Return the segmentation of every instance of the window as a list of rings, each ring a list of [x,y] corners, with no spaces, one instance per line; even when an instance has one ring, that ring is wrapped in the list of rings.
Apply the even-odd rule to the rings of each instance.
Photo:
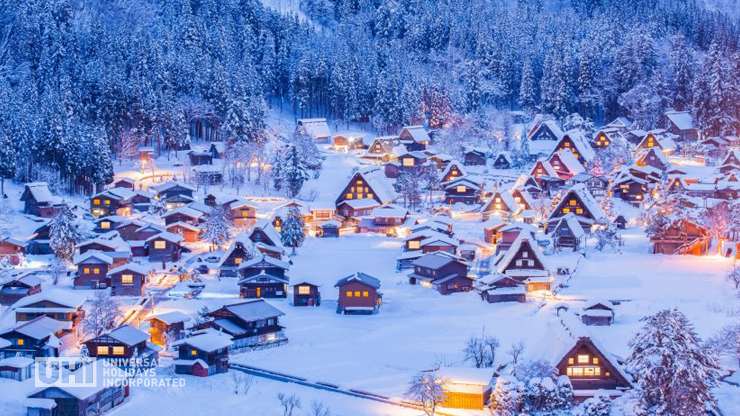
[[[154,243],[154,248],[159,250],[164,249],[166,249],[166,241],[162,240],[156,240]]]
[[[124,347],[122,346],[114,346],[113,349],[113,355],[123,355],[124,353]]]
[[[593,360],[593,364],[599,364],[599,359],[596,357],[594,357]]]
[[[93,271],[94,274],[98,274],[100,273],[100,269],[98,268],[94,268]]]
[[[100,205],[100,199],[94,199],[93,202],[94,205]]]
[[[577,214],[583,214],[583,209],[579,208],[577,208],[576,211]]]
[[[97,349],[97,354],[100,355],[108,355],[109,353],[109,347],[107,346],[98,346]]]
[[[241,211],[241,216],[243,217],[247,217],[249,216],[249,212],[247,211]]]
[[[346,196],[347,199],[351,199],[353,198],[353,194],[351,193],[347,193]]]
[[[589,356],[587,355],[578,355],[577,358],[577,362],[580,364],[588,364],[589,362]]]
[[[412,158],[404,158],[402,163],[404,167],[413,167],[414,165],[414,159]]]
[[[106,221],[105,221],[101,223],[101,228],[104,229],[110,229],[110,222]]]
[[[366,298],[367,297],[369,296],[369,292],[367,291],[363,291],[362,296]]]
[[[420,242],[415,240],[411,240],[413,241],[409,241],[408,244],[409,249],[414,250],[416,250],[420,248]]]
[[[197,351],[195,349],[191,349],[190,354],[190,355],[194,355],[193,356],[197,355]]]
[[[16,345],[21,346],[25,345],[24,344],[24,339],[17,339],[16,341]]]
[[[123,274],[121,277],[121,279],[122,283],[127,284],[132,284],[133,282],[133,275],[131,274]]]
[[[105,205],[110,205],[110,200],[105,200]]]
[[[523,259],[524,258],[528,258],[529,254],[529,252],[528,251],[524,251],[522,254]]]
[[[354,297],[360,297],[360,291],[355,291],[354,293]]]
[[[577,202],[576,200],[570,200],[569,203],[570,206],[575,206]]]
[[[83,273],[88,274],[90,273],[90,269],[86,267],[87,268],[83,268]]]
[[[347,291],[346,294],[347,297],[351,297],[353,296],[353,292],[351,291]]]
[[[563,208],[563,213],[569,213],[570,211],[570,209],[568,208]]]
[[[373,194],[371,193],[369,193],[365,196],[370,199],[374,198],[373,197]]]
[[[311,289],[310,291],[310,286],[299,286],[298,289],[298,294],[301,295],[310,295]]]
[[[466,186],[464,185],[458,185],[456,188],[456,192],[461,193],[462,193],[466,192]]]
[[[242,263],[243,259],[241,258],[235,258],[235,264],[237,264],[237,265]]]
[[[361,199],[363,198],[363,194],[362,193],[358,193],[357,195],[357,199]]]
[[[523,265],[523,260],[517,260],[516,262],[516,266],[518,267],[522,267]]]
[[[574,357],[573,359],[572,357],[568,359],[568,364],[574,364]]]
[[[358,185],[363,185],[364,182],[361,180],[357,180],[356,183]]]

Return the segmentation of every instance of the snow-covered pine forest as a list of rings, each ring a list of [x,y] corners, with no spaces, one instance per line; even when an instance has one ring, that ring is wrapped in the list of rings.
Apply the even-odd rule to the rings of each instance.
[[[491,108],[539,110],[561,117],[576,112],[597,122],[626,114],[640,127],[650,129],[665,109],[690,110],[705,133],[718,134],[735,130],[740,110],[740,67],[737,20],[691,0],[610,0],[530,1],[496,0],[300,0],[301,18],[276,11],[255,0],[173,0],[133,1],[4,0],[0,20],[0,113],[0,176],[25,181],[55,179],[71,193],[85,192],[112,179],[113,161],[127,156],[141,144],[174,150],[200,136],[261,144],[269,134],[265,120],[270,108],[288,108],[298,117],[328,117],[338,123],[356,121],[379,132],[397,130],[400,126],[427,121],[431,128],[465,126],[470,133],[486,131],[492,121],[487,115]]]

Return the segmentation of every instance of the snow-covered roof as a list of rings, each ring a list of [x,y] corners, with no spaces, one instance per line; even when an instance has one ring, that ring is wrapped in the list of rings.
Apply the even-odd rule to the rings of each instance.
[[[61,305],[66,307],[75,309],[81,307],[86,300],[84,296],[79,295],[70,291],[61,289],[53,288],[54,289],[45,290],[39,293],[19,299],[12,307],[15,309],[22,308],[38,302],[46,301]]]
[[[545,273],[547,270],[547,260],[534,239],[531,234],[523,232],[519,234],[514,242],[497,263],[498,272],[504,274],[511,274],[507,272],[507,270],[511,263],[516,257],[523,244],[527,243],[531,249],[536,259],[542,264],[545,269]]]
[[[261,253],[254,258],[249,260],[242,263],[239,268],[241,269],[251,267],[263,262],[275,267],[285,270],[287,270],[291,267],[289,263],[275,258],[267,255],[263,253]]]
[[[492,382],[494,374],[494,369],[490,368],[479,368],[457,367],[442,367],[437,370],[437,375],[442,379],[450,383],[457,384],[466,384],[488,386]]]
[[[453,167],[456,167],[460,174],[458,177],[462,177],[467,175],[467,173],[462,164],[455,160],[453,160],[448,163],[444,169],[440,177],[441,178],[443,178],[447,176],[447,175]]]
[[[257,299],[228,305],[224,305],[224,308],[240,318],[247,322],[256,320],[265,319],[282,316],[284,313],[263,299]]]
[[[37,340],[40,340],[51,336],[60,331],[70,329],[72,323],[60,321],[45,316],[41,316],[32,320],[19,323],[14,327],[0,332],[0,335],[5,334],[9,332],[14,331]]]
[[[531,171],[530,170],[530,175],[535,175],[537,169],[539,165],[545,170],[544,174],[548,176],[557,177],[559,176],[547,159],[541,158],[535,163]]]
[[[87,263],[96,262],[93,260],[97,260],[97,262],[101,262],[109,265],[113,264],[113,259],[109,256],[101,251],[95,250],[89,250],[83,254],[75,255],[73,259],[73,264],[77,265],[83,263]]]
[[[157,319],[163,322],[168,325],[180,322],[186,322],[191,321],[192,317],[180,311],[172,311],[167,313],[159,314],[155,314],[148,317],[147,320]]]
[[[34,364],[35,360],[32,358],[20,356],[14,356],[0,360],[0,367],[6,367],[17,368],[19,369],[28,367]]]
[[[100,234],[95,238],[78,244],[78,248],[93,244],[97,244],[113,249],[113,251],[121,253],[131,253],[130,248],[127,242],[121,238],[120,234],[116,231],[110,231],[106,233]]]
[[[556,230],[565,224],[570,229],[576,239],[580,238],[586,234],[581,225],[578,221],[576,217],[573,213],[569,213],[559,219],[557,224],[555,228]]]
[[[396,204],[391,204],[379,207],[372,210],[370,215],[374,217],[397,217],[401,218],[408,215],[408,210]]]
[[[258,219],[250,232],[250,237],[256,230],[261,230],[271,241],[273,245],[281,249],[283,248],[280,235],[269,220],[265,219]]]
[[[422,125],[415,125],[411,126],[404,126],[399,134],[399,137],[404,138],[409,137],[416,142],[428,142],[431,140],[427,132]]]
[[[595,306],[602,305],[612,310],[616,307],[615,306],[611,301],[604,299],[593,299],[586,301],[582,307],[584,310],[592,308]]]
[[[170,232],[164,231],[150,237],[145,242],[150,242],[158,239],[162,239],[177,244],[181,243],[185,239],[181,236]]]
[[[249,235],[241,231],[235,238],[233,242],[229,246],[222,256],[218,264],[218,266],[220,269],[229,258],[235,250],[240,244],[248,254],[253,255],[256,251],[254,244],[249,238]]]
[[[146,341],[150,338],[149,334],[131,326],[127,325],[117,328],[106,335],[113,338],[129,346],[133,346],[142,342]]]
[[[552,154],[550,158],[547,163],[554,168],[552,161],[556,155],[567,171],[574,175],[585,172],[585,169],[575,156],[572,151],[565,149],[558,151]]]
[[[468,176],[465,177],[459,177],[454,180],[448,182],[444,189],[451,189],[455,188],[459,185],[465,185],[473,189],[479,189],[482,183]]]
[[[345,200],[341,203],[348,205],[355,210],[362,209],[371,208],[376,207],[380,205],[376,200],[369,198],[364,198],[360,199],[353,199]]]
[[[177,181],[171,181],[167,182],[157,185],[150,187],[159,194],[171,188],[176,187],[181,187],[194,192],[197,190],[193,187],[185,183]]]
[[[587,161],[591,161],[595,157],[595,152],[592,147],[589,141],[584,132],[580,129],[572,129],[564,134],[569,137],[574,144],[577,150],[582,157]]]
[[[341,222],[333,219],[332,219],[322,222],[321,225],[321,227],[339,227],[343,224]]]
[[[64,384],[47,387],[40,387],[30,392],[29,397],[50,388],[59,389],[81,400],[86,399],[114,385],[122,385],[126,381],[128,377],[127,373],[123,370],[102,360],[96,360],[70,373],[69,380],[98,380],[94,383],[76,383],[72,386],[68,386]],[[48,402],[43,402],[42,399],[27,398],[25,402],[29,405],[42,407],[51,409],[55,406]]]
[[[131,271],[143,275],[147,275],[151,269],[151,266],[147,266],[139,263],[129,263],[112,269],[108,271],[107,275],[112,275],[124,271]]]
[[[310,136],[315,139],[320,138],[326,138],[331,135],[329,127],[326,118],[314,118],[312,119],[298,119],[297,122],[298,124],[303,126],[306,132]]]
[[[438,269],[452,262],[458,261],[457,259],[447,256],[438,254],[435,252],[425,254],[413,262],[413,265],[431,269]]]
[[[47,183],[43,182],[31,182],[33,183],[28,183],[24,186],[29,190],[35,200],[40,203],[51,203],[51,204],[59,202],[59,198],[52,195],[50,191]]]
[[[555,213],[560,209],[560,205],[564,204],[569,198],[574,193],[578,198],[584,204],[584,208],[593,216],[595,222],[603,222],[607,221],[607,216],[583,183],[572,186],[553,212],[550,216],[548,220],[549,221],[556,219]]]
[[[168,225],[164,228],[170,233],[172,228],[183,228],[192,231],[199,232],[202,230],[201,229],[189,223],[178,221],[179,222],[172,223]]]
[[[666,166],[670,166],[670,162],[661,149],[657,147],[654,147],[649,149],[640,156],[637,163],[646,164],[649,157],[652,156],[656,157],[660,161],[662,165]]]
[[[397,199],[398,195],[393,187],[393,183],[385,177],[383,170],[378,167],[370,167],[356,172],[363,177],[366,183],[375,193],[375,194],[382,204],[387,204]]]
[[[695,128],[692,117],[689,112],[683,111],[669,111],[664,114],[679,130],[690,130]]]
[[[188,206],[182,206],[171,210],[162,215],[162,218],[166,218],[176,214],[180,214],[197,219],[203,216],[204,214],[202,211],[194,209]]]
[[[372,287],[376,289],[380,288],[381,284],[380,280],[374,277],[361,272],[357,272],[353,274],[344,278],[338,280],[334,287],[339,287],[350,282],[355,281],[361,282]]]
[[[520,210],[520,207],[509,190],[501,190],[494,193],[491,197],[489,201],[481,207],[481,212],[496,211],[495,205],[497,204],[496,199],[499,198],[502,203],[507,207],[509,211],[516,213]]]
[[[220,349],[227,348],[233,344],[233,341],[227,336],[223,334],[206,333],[183,339],[172,344],[173,346],[177,346],[185,344],[189,345],[197,349],[207,352],[212,352]]]

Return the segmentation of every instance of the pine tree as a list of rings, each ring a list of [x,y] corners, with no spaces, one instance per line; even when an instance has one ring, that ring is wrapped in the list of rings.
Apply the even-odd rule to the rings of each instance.
[[[533,112],[536,104],[535,85],[535,76],[531,60],[529,58],[523,63],[519,94],[519,104],[521,109],[529,113]]]
[[[691,82],[693,75],[693,69],[692,54],[687,45],[685,37],[681,36],[676,36],[671,39],[670,66],[672,74],[672,96],[673,108],[680,111],[687,110],[691,102]]]
[[[50,247],[57,257],[65,261],[71,261],[75,250],[75,245],[81,238],[81,234],[79,230],[76,218],[70,209],[65,204],[52,219],[50,223]]]
[[[638,396],[643,407],[657,415],[666,416],[698,415],[704,413],[707,405],[716,405],[711,389],[719,382],[719,372],[718,359],[712,351],[703,346],[692,325],[684,314],[674,309],[662,311],[642,319],[643,327],[629,342],[631,353],[627,361],[629,368],[636,377],[639,389]]]
[[[301,244],[305,236],[304,231],[305,225],[303,220],[297,207],[294,206],[289,208],[288,212],[280,231],[281,237],[281,242],[288,247],[292,247],[292,255],[296,255],[296,247]]]
[[[501,375],[497,377],[495,386],[490,399],[490,407],[492,412],[498,416],[517,416],[521,408],[521,398],[517,390],[519,382],[513,377]]]
[[[204,229],[202,237],[203,240],[212,244],[213,249],[216,249],[226,243],[230,237],[231,233],[231,221],[230,216],[226,209],[221,205],[216,205],[210,211],[203,227]]]
[[[310,178],[305,165],[302,159],[299,155],[296,147],[292,146],[288,153],[287,157],[284,163],[284,168],[282,172],[283,182],[285,186],[286,192],[289,198],[293,198],[297,196],[302,188],[304,183]]]

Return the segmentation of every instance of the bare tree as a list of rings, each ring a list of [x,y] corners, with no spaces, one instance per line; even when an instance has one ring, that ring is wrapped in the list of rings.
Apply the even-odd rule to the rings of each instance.
[[[519,358],[525,349],[525,345],[523,341],[521,340],[516,343],[512,344],[508,351],[507,352],[512,358],[513,363],[515,366],[518,362]]]
[[[331,416],[330,409],[320,401],[314,400],[311,405],[310,413],[307,413],[307,416]]]
[[[254,383],[254,377],[237,371],[231,371],[231,377],[233,384],[233,388],[234,394],[238,395],[240,394],[247,395],[251,389]]]
[[[106,291],[98,291],[90,303],[90,307],[85,311],[85,315],[82,322],[84,327],[87,332],[94,336],[99,336],[105,331],[115,328],[117,320],[122,316],[121,311],[116,303]]]
[[[294,411],[301,408],[301,402],[299,398],[294,394],[287,396],[284,393],[280,392],[277,396],[280,403],[284,410],[283,416],[292,416]]]
[[[736,265],[734,265],[730,272],[727,274],[726,279],[734,285],[735,289],[736,289],[740,288],[740,268]]]
[[[412,380],[406,394],[408,398],[417,402],[420,406],[427,416],[432,416],[436,413],[436,409],[446,400],[447,394],[445,388],[445,380],[439,376],[436,371],[418,373]]]
[[[496,352],[500,344],[497,338],[490,336],[486,336],[484,331],[480,337],[471,336],[468,340],[463,350],[465,356],[465,360],[471,362],[477,368],[489,368],[493,366],[495,361]]]
[[[49,268],[50,266],[50,271],[53,285],[57,285],[61,276],[66,273],[67,269],[67,263],[63,260],[58,257],[54,257],[51,262]]]

